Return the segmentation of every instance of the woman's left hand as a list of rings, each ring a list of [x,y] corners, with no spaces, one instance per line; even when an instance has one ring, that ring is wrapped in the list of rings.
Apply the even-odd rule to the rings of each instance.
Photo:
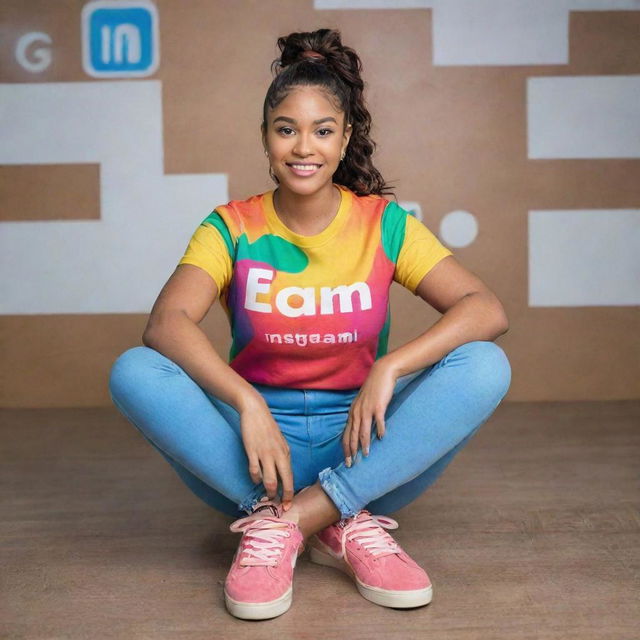
[[[359,442],[362,447],[363,455],[368,456],[373,421],[375,420],[377,435],[380,440],[383,436],[385,431],[385,413],[394,391],[397,376],[391,366],[382,358],[374,363],[369,372],[368,376],[351,406],[347,423],[343,434],[342,443],[346,464],[349,468],[357,453]]]

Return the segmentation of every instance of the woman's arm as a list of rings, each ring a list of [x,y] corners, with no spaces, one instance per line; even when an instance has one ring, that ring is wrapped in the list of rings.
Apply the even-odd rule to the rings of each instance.
[[[254,387],[238,374],[220,357],[199,325],[218,295],[216,283],[205,271],[193,265],[183,264],[178,267],[164,286],[151,312],[142,340],[145,345],[158,351],[179,365],[202,388],[234,407],[240,414],[243,445],[247,454],[251,479],[256,484],[262,481],[269,497],[276,498],[279,475],[283,489],[282,500],[286,507],[293,498],[293,476],[291,468],[289,447],[263,398]]]
[[[167,282],[155,302],[142,338],[143,344],[158,351],[181,366],[202,388],[229,404],[239,411],[249,405],[263,402],[262,396],[221,358],[199,325],[216,299],[218,292],[215,282],[204,270],[192,265],[185,264],[179,266]]]
[[[476,340],[493,341],[508,330],[508,321],[503,306],[493,292],[474,274],[459,264],[453,256],[447,256],[435,265],[418,285],[416,292],[422,299],[444,315],[421,335],[377,360],[372,367],[366,380],[352,404],[342,443],[347,466],[351,466],[351,458],[356,455],[359,443],[366,457],[370,443],[371,425],[375,419],[377,436],[382,439],[385,429],[384,416],[398,378],[422,369],[438,361],[458,346]]]
[[[508,331],[508,320],[503,307],[496,295],[474,274],[461,265],[453,256],[448,256],[440,261],[422,280],[415,291],[419,296],[443,315],[435,324],[415,339],[387,354],[374,364],[390,368],[396,378],[422,369],[436,362],[457,347],[468,342],[479,340],[492,341]]]

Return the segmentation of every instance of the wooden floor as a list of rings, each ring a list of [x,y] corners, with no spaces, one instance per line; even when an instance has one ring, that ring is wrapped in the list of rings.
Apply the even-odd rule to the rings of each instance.
[[[226,612],[221,588],[240,536],[227,530],[232,519],[211,510],[190,493],[160,455],[113,409],[1,410],[0,637],[4,639],[210,639],[351,639],[372,638],[451,640],[548,639],[615,640],[640,638],[640,543],[639,488],[640,402],[503,404],[433,486],[414,503],[393,515],[401,524],[394,537],[429,573],[434,585],[434,599],[429,606],[406,611],[381,608],[363,599],[345,575],[301,558],[296,569],[293,607],[273,621],[247,622],[234,619]]]

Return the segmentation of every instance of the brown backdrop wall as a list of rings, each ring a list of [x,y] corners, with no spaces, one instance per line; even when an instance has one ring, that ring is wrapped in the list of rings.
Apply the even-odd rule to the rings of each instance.
[[[275,39],[291,31],[331,27],[341,29],[343,40],[361,54],[378,149],[376,162],[386,179],[395,183],[400,200],[420,202],[425,224],[435,232],[447,211],[471,210],[479,221],[479,235],[471,245],[453,249],[456,258],[479,276],[500,296],[510,317],[511,330],[498,340],[512,362],[513,378],[508,400],[600,400],[638,397],[640,390],[637,306],[531,307],[528,302],[527,211],[539,209],[631,209],[640,203],[640,159],[529,160],[527,156],[526,78],[535,76],[627,75],[640,73],[639,11],[570,13],[570,57],[567,65],[513,66],[433,66],[432,61],[432,10],[315,10],[312,1],[215,2],[206,0],[184,2],[156,1],[160,18],[161,65],[152,78],[162,81],[165,174],[227,173],[229,197],[241,199],[272,188],[259,137],[260,110],[271,77],[268,66],[276,54]],[[145,313],[8,314],[0,317],[0,336],[2,348],[0,405],[8,408],[110,405],[107,387],[108,370],[119,353],[139,343],[146,320]],[[91,80],[81,68],[79,14],[84,2],[5,1],[0,53],[2,83],[85,82]],[[100,219],[100,167],[84,164],[0,166],[1,220]],[[394,284],[391,349],[417,335],[440,317],[420,300]],[[52,66],[35,77],[16,62],[12,48],[21,33],[46,30],[54,42]],[[230,341],[226,319],[217,304],[203,324],[216,348],[226,353]],[[166,255],[166,281],[181,255]],[[190,220],[184,227],[188,236],[195,228]],[[220,202],[212,201],[202,217]]]

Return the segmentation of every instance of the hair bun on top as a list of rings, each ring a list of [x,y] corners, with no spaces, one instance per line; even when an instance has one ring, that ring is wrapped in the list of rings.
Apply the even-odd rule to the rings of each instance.
[[[328,29],[320,29],[313,32],[297,32],[278,38],[277,44],[281,52],[278,67],[284,68],[294,63],[302,61],[324,62],[330,65],[332,61],[338,59],[344,55],[344,49],[339,31]]]

